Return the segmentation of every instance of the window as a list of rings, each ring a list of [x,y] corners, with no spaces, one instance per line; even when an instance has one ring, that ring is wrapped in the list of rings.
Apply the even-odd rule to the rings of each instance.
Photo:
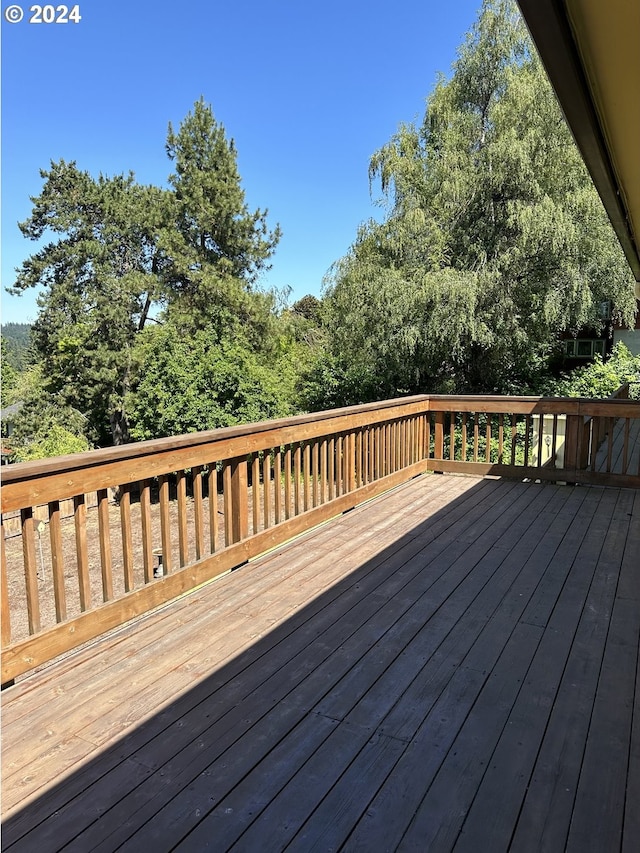
[[[593,358],[595,354],[605,355],[605,341],[602,339],[569,339],[565,341],[565,356],[568,358],[578,358],[582,359]]]

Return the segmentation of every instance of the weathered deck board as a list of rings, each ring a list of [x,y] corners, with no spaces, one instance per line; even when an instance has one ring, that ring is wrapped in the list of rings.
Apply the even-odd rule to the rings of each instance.
[[[18,683],[3,694],[3,849],[15,851],[94,850],[369,850],[636,850],[640,780],[639,636],[640,630],[640,492],[625,490],[546,485],[432,475],[412,481]]]

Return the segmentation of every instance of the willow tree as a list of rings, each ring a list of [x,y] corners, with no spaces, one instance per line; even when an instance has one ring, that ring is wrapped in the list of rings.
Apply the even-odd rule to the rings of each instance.
[[[450,79],[441,78],[428,99],[421,125],[404,125],[370,160],[370,180],[380,182],[386,207],[385,221],[364,224],[347,256],[335,265],[326,288],[326,306],[332,342],[332,360],[347,377],[356,375],[360,399],[412,391],[434,390],[511,391],[530,385],[547,366],[560,330],[600,324],[598,304],[611,300],[615,318],[630,320],[634,310],[633,285],[629,270],[514,3],[500,0],[484,3],[478,19],[461,48]]]

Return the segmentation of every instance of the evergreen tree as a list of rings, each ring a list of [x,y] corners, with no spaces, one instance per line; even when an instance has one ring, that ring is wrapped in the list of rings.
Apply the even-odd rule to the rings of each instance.
[[[212,320],[222,326],[233,316],[245,319],[265,313],[265,305],[248,295],[260,272],[268,268],[267,263],[280,238],[280,229],[268,230],[266,221],[267,211],[249,212],[237,167],[237,156],[234,141],[228,140],[223,125],[217,122],[210,107],[201,98],[181,124],[177,132],[169,125],[166,150],[176,169],[169,179],[173,194],[176,229],[172,238],[169,283],[176,308],[191,326],[204,327]]]
[[[43,192],[33,200],[33,214],[19,226],[26,237],[37,240],[49,233],[59,236],[21,264],[13,293],[38,285],[45,287],[38,299],[39,315],[32,329],[32,342],[38,357],[45,362],[43,393],[54,395],[64,410],[67,406],[84,414],[88,439],[98,443],[128,441],[129,425],[123,402],[130,383],[130,352],[136,333],[144,327],[154,302],[158,304],[162,297],[160,274],[164,263],[160,232],[166,221],[166,191],[137,185],[132,175],[94,178],[71,162],[59,161],[41,173],[44,180]]]
[[[8,356],[8,350],[5,338],[1,336],[0,341],[1,350],[0,361],[0,395],[1,393],[0,405],[1,409],[14,402],[13,395],[14,390],[17,384],[18,377],[18,373]]]
[[[12,292],[18,293],[37,285],[44,287],[31,337],[38,357],[47,366],[43,373],[42,404],[54,400],[60,411],[79,412],[84,419],[86,435],[93,444],[120,443],[130,439],[130,420],[127,407],[141,378],[135,371],[153,371],[153,366],[140,360],[140,352],[152,352],[137,344],[150,319],[173,326],[182,335],[205,329],[211,346],[218,346],[241,328],[245,347],[263,351],[270,346],[274,324],[274,296],[253,287],[279,239],[279,229],[268,232],[265,213],[248,211],[237,168],[235,147],[201,99],[177,130],[169,126],[166,150],[175,167],[167,189],[139,185],[132,174],[95,178],[72,162],[59,161],[41,173],[44,182],[41,194],[33,199],[32,215],[19,226],[25,236],[36,241],[50,234],[55,238],[21,264]]]

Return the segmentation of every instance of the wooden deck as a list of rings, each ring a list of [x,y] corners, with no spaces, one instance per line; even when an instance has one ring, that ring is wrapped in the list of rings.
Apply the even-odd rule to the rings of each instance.
[[[427,475],[362,506],[20,682],[3,692],[3,850],[16,851],[266,851],[552,851],[638,851],[640,842],[640,491]]]

